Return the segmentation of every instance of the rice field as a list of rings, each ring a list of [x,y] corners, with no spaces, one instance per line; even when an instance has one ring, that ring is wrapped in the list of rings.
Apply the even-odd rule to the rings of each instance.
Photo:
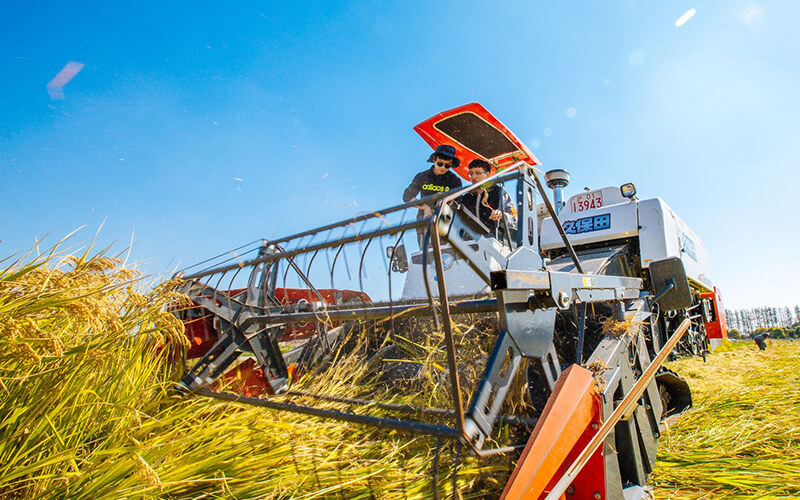
[[[674,499],[769,498],[800,498],[800,341],[771,341],[767,351],[759,351],[752,342],[744,342],[717,350],[705,363],[700,359],[686,359],[671,363],[671,368],[688,380],[693,392],[694,409],[683,416],[660,438],[658,459],[652,481],[656,488],[656,498]]]
[[[509,473],[508,459],[479,462],[449,444],[427,437],[411,437],[347,424],[195,397],[181,398],[171,389],[183,371],[185,343],[181,324],[167,309],[182,300],[172,281],[150,286],[135,271],[125,267],[120,259],[105,252],[61,255],[57,247],[41,255],[3,261],[0,270],[0,498],[432,498],[436,494],[449,499],[454,489],[465,499],[500,492]],[[341,364],[328,380],[330,391],[350,394],[347,380],[357,380],[353,365]]]
[[[197,397],[179,398],[171,388],[182,372],[186,345],[181,324],[167,309],[182,301],[174,282],[150,283],[107,250],[69,254],[56,246],[45,253],[0,260],[0,498],[304,498],[493,498],[499,495],[513,465],[508,457],[481,461],[433,438],[405,435]],[[672,368],[690,379],[695,392],[695,408],[663,435],[655,479],[657,498],[787,498],[800,495],[799,410],[800,343],[773,343],[765,353],[748,346],[712,355],[707,364],[692,359],[674,363]],[[332,384],[329,389],[352,395],[359,367],[342,363],[329,380],[304,380],[300,384]],[[431,355],[430,370],[442,362]],[[393,402],[413,402],[413,394]]]

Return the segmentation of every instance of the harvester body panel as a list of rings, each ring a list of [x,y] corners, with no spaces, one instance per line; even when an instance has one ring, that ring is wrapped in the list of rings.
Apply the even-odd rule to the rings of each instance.
[[[727,328],[727,319],[724,306],[721,295],[718,288],[714,286],[714,291],[702,294],[701,296],[710,300],[713,308],[709,319],[705,325],[706,330],[712,349],[720,346],[724,341],[728,339]]]
[[[619,188],[602,188],[605,202],[601,208],[588,208],[575,213],[571,209],[572,203],[568,201],[560,217],[562,225],[572,244],[577,248],[607,242],[615,242],[628,239],[636,239],[639,247],[639,262],[642,269],[648,268],[650,263],[672,257],[679,257],[684,265],[691,284],[703,293],[711,292],[713,287],[707,251],[702,241],[662,199],[657,197],[643,200],[628,200],[619,195]],[[546,251],[565,248],[550,216],[542,221],[541,248]],[[618,196],[610,196],[615,190]]]
[[[454,248],[444,247],[442,251],[442,263],[450,296],[482,296],[490,293],[489,284],[473,270],[468,262]],[[417,252],[411,255],[402,295],[404,300],[419,299],[427,299],[427,289],[438,298],[438,291],[432,253],[428,252],[427,259],[423,259],[423,252]],[[473,244],[477,249],[477,253],[484,261],[487,267],[493,271],[504,269],[507,257],[510,252],[508,248],[500,244],[497,239],[486,236],[481,238]],[[428,279],[428,289],[425,285],[426,274]],[[423,269],[423,264],[427,265],[427,270]]]

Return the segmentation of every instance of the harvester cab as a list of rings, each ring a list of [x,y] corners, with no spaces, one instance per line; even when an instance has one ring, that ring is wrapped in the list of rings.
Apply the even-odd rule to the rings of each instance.
[[[654,465],[661,418],[692,405],[687,384],[661,366],[688,334],[702,334],[704,293],[716,293],[703,276],[672,250],[650,251],[658,246],[636,228],[653,215],[635,207],[650,207],[682,229],[681,253],[706,258],[700,242],[659,199],[650,205],[607,189],[552,203],[543,185],[539,161],[515,135],[479,104],[472,103],[436,115],[414,127],[429,145],[454,144],[461,160],[460,176],[472,158],[487,160],[495,170],[487,182],[504,184],[515,195],[518,221],[514,237],[494,238],[459,206],[459,197],[482,186],[476,185],[428,198],[437,205],[432,217],[416,219],[414,201],[286,237],[260,242],[205,263],[205,269],[180,273],[194,306],[182,314],[197,355],[178,387],[182,391],[269,408],[452,440],[480,457],[510,453],[517,463],[503,493],[503,498],[645,498],[647,479]],[[381,391],[344,396],[308,391],[305,374],[321,377],[348,355],[362,356],[370,381],[396,376],[420,388],[427,372],[431,393],[421,400],[443,402],[449,409],[372,399],[376,393],[385,398],[387,387],[408,388],[404,383],[383,385]],[[563,190],[566,172],[548,175],[547,184]],[[436,348],[413,360],[413,350],[433,339]],[[425,373],[426,360],[438,356],[441,363]],[[508,404],[519,393],[524,393],[524,404]],[[427,233],[421,245],[416,239],[418,227]],[[470,350],[483,342],[486,352]],[[512,425],[518,432],[498,432]],[[476,338],[477,325],[487,326]],[[692,339],[690,349],[703,347]],[[630,222],[622,230],[616,222]]]

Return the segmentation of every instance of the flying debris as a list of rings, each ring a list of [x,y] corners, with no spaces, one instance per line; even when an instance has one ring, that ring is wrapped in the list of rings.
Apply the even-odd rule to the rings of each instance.
[[[742,22],[747,25],[753,25],[757,23],[763,19],[766,13],[764,8],[756,4],[749,4],[744,10],[741,16]]]
[[[694,8],[691,8],[676,20],[675,25],[676,27],[680,27],[682,26],[687,22],[695,15],[696,11]]]
[[[84,63],[70,61],[59,71],[51,81],[47,83],[46,87],[51,100],[63,100],[65,97],[63,89],[84,67]]]
[[[646,57],[646,53],[641,49],[634,49],[629,55],[628,61],[630,65],[635,66],[640,65],[644,63]]]

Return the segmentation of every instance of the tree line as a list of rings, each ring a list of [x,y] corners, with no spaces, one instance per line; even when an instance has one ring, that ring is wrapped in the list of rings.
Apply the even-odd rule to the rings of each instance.
[[[787,306],[781,307],[758,307],[758,308],[726,310],[726,315],[729,337],[736,338],[743,336],[752,336],[765,332],[774,338],[800,338],[800,305],[795,305],[793,309]]]

